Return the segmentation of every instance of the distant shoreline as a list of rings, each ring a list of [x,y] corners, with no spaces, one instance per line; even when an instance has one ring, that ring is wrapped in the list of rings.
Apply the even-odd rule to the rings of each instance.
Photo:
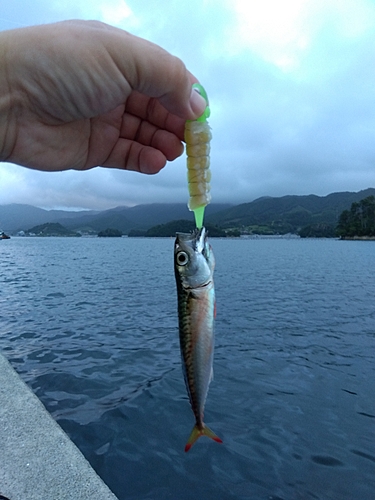
[[[375,241],[375,236],[355,236],[351,237],[347,236],[344,236],[340,238],[340,240],[359,241]]]

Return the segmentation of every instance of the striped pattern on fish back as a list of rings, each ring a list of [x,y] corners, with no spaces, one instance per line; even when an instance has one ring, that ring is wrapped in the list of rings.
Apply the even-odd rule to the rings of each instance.
[[[180,285],[178,291],[179,327],[182,362],[185,380],[192,409],[195,415],[198,427],[202,425],[204,407],[212,372],[212,367],[214,343],[214,332],[213,328],[214,318],[214,309],[215,295],[213,283],[212,282],[201,288],[186,290]]]

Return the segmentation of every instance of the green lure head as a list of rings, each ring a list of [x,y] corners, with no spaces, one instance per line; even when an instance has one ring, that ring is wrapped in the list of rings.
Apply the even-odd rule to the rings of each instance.
[[[201,116],[196,119],[196,121],[200,122],[204,122],[208,119],[210,115],[210,111],[208,97],[206,92],[204,88],[201,84],[197,83],[193,84],[192,88],[200,94],[206,101],[207,105],[205,110]]]

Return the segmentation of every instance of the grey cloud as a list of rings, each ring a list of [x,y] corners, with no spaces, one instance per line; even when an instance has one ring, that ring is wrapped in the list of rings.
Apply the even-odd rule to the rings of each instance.
[[[215,74],[213,96],[224,105],[225,111],[220,110],[221,119],[225,114],[224,124],[218,124],[214,131],[219,136],[215,147],[228,151],[231,144],[233,149],[242,151],[243,160],[230,168],[240,168],[244,185],[251,185],[251,178],[258,179],[257,171],[265,174],[261,194],[275,195],[292,192],[324,194],[341,189],[361,189],[373,184],[375,147],[374,136],[375,129],[374,96],[375,73],[371,62],[374,46],[371,38],[367,38],[350,50],[345,63],[336,63],[332,69],[329,60],[321,61],[324,55],[320,54],[320,73],[324,62],[326,72],[321,79],[313,73],[308,78],[296,80],[262,63],[258,65],[255,60],[229,62],[213,69]],[[251,167],[251,161],[256,161],[256,166]],[[242,198],[248,194],[242,190]],[[242,74],[245,81],[241,82]]]

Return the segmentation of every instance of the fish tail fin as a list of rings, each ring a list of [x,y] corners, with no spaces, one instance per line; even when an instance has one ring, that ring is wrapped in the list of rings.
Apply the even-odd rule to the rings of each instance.
[[[194,427],[192,431],[185,447],[185,452],[188,452],[196,441],[202,436],[206,436],[210,438],[219,443],[223,442],[210,428],[203,424],[201,429],[196,424]]]

